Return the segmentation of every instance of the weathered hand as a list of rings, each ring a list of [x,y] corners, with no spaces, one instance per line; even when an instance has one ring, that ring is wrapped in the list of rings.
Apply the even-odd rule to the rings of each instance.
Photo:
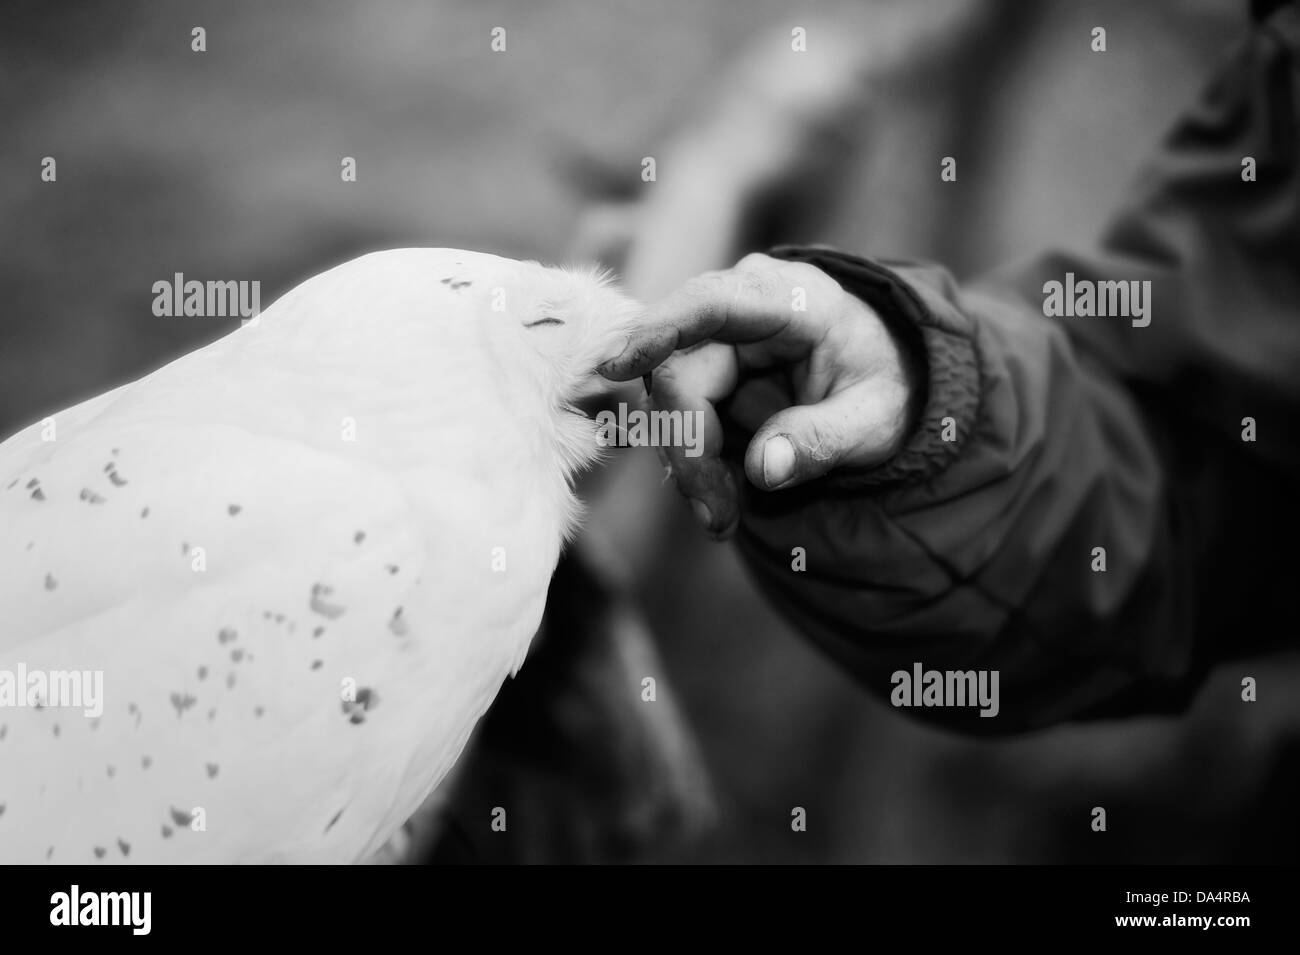
[[[653,370],[652,409],[693,413],[703,437],[701,454],[690,458],[682,447],[664,448],[678,490],[690,499],[697,518],[714,536],[729,537],[739,518],[737,489],[730,465],[721,457],[723,432],[718,406],[737,391],[748,374],[784,368],[788,373],[795,404],[733,423],[753,432],[743,463],[749,482],[763,490],[779,490],[802,484],[839,467],[866,467],[884,462],[902,446],[913,418],[914,377],[908,357],[875,312],[815,266],[752,253],[731,269],[701,275],[650,307],[624,351],[600,369],[613,380],[629,380]]]

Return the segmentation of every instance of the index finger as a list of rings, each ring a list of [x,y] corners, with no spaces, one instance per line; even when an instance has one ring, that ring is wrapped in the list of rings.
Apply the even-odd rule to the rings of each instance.
[[[668,442],[660,448],[660,453],[679,492],[689,500],[697,520],[714,538],[725,539],[734,531],[740,513],[736,477],[723,455],[724,433],[715,404],[728,396],[735,387],[737,370],[731,350],[724,345],[709,345],[686,354],[676,355],[663,366],[652,401],[652,410],[680,418],[682,440]]]
[[[750,256],[733,269],[707,273],[690,280],[667,297],[646,308],[622,353],[600,366],[600,374],[615,381],[626,381],[653,370],[674,352],[706,340],[734,343],[754,342],[787,332],[806,332],[810,342],[817,340],[811,315],[824,314],[821,309],[809,310],[810,298],[824,295],[828,282],[838,292],[838,284],[809,264]]]

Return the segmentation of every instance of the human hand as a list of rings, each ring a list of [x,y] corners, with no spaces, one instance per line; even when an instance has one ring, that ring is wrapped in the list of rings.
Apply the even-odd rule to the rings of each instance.
[[[870,467],[884,462],[900,449],[913,424],[919,375],[915,361],[872,309],[815,266],[752,253],[731,269],[701,274],[649,308],[623,352],[600,368],[603,375],[621,382],[653,371],[652,410],[693,413],[702,438],[700,455],[690,458],[683,446],[662,448],[677,488],[691,501],[696,518],[714,537],[730,537],[739,519],[738,486],[730,464],[722,457],[724,415],[753,435],[744,456],[744,472],[752,485],[767,492],[795,487],[841,467]],[[751,376],[777,371],[786,373],[794,404],[760,409],[727,400],[739,394]]]

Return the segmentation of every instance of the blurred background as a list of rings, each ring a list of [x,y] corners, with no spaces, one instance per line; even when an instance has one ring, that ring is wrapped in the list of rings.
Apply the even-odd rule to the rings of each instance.
[[[1222,0],[980,2],[532,0],[8,4],[0,48],[0,430],[6,436],[43,415],[138,376],[235,328],[238,321],[155,319],[151,283],[172,276],[261,280],[264,306],[307,276],[369,250],[410,245],[460,247],[552,262],[597,258],[618,269],[631,292],[645,299],[775,241],[822,242],[884,257],[937,259],[965,279],[1050,246],[1087,244],[1117,206],[1143,159],[1247,27],[1247,4]],[[1292,862],[1300,842],[1300,657],[1269,658],[1216,673],[1186,716],[1067,727],[1008,741],[972,741],[913,724],[864,693],[777,619],[728,549],[700,536],[649,451],[626,451],[583,489],[595,512],[581,545],[560,569],[537,656],[505,692],[461,765],[452,802],[406,857],[439,861],[1016,862]],[[488,832],[489,806],[513,806],[509,833]],[[638,699],[642,675],[656,676],[660,700],[653,708]],[[1241,676],[1258,678],[1262,703],[1240,704]],[[958,158],[958,183],[938,181],[941,156]],[[1089,810],[1107,806],[1109,833],[1091,833]],[[1089,50],[1093,26],[1107,28],[1106,54]],[[40,181],[42,157],[57,158],[57,183]],[[340,181],[342,157],[357,158],[357,182]],[[790,831],[793,806],[808,810],[807,832]],[[791,52],[792,28],[807,29],[807,53]],[[490,30],[505,27],[506,51],[490,51]],[[191,51],[193,27],[205,27],[207,52]],[[642,182],[642,158],[656,158],[656,182]]]

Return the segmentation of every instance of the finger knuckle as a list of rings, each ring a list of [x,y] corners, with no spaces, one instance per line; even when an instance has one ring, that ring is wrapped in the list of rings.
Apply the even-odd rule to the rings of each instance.
[[[786,265],[784,274],[791,283],[807,288],[811,294],[824,294],[828,292],[843,291],[838,283],[823,270],[812,264],[803,262],[791,262]]]
[[[773,265],[776,261],[769,255],[759,252],[751,252],[740,259],[736,265],[736,269],[741,270],[749,270],[767,268]]]
[[[776,284],[771,274],[767,272],[753,271],[738,271],[735,278],[737,299],[760,300],[770,298],[776,290]]]
[[[834,462],[840,454],[844,439],[842,429],[834,422],[822,419],[814,419],[806,435],[807,439],[805,450],[811,463],[821,469]]]
[[[715,302],[721,299],[725,300],[727,291],[730,287],[729,273],[722,271],[708,271],[700,274],[687,282],[682,289],[686,294],[697,306]]]

